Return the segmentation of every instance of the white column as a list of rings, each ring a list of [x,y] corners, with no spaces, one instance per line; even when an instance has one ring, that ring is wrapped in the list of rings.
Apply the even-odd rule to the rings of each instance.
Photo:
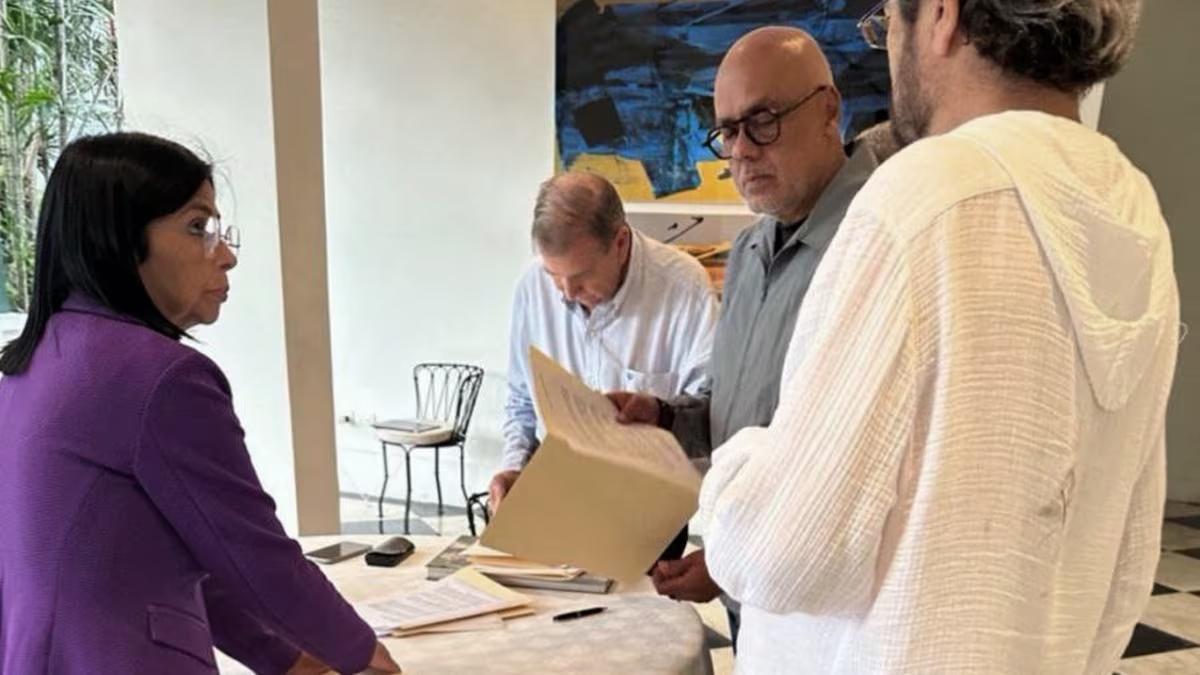
[[[290,391],[295,482],[299,529],[301,534],[335,533],[340,531],[338,484],[330,351],[329,306],[327,275],[319,23],[317,0],[268,0],[268,16],[272,94],[274,110],[275,158],[282,266],[284,320]]]

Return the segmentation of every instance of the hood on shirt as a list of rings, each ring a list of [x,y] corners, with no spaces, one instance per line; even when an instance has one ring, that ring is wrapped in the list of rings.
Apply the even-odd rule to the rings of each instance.
[[[1165,331],[1178,328],[1177,292],[1169,233],[1154,190],[1146,176],[1130,163],[1110,139],[1076,122],[1042,113],[1010,112],[973,120],[951,133],[977,141],[1010,175],[1065,301],[1075,332],[1081,359],[1098,406],[1109,411],[1123,408],[1150,366]]]

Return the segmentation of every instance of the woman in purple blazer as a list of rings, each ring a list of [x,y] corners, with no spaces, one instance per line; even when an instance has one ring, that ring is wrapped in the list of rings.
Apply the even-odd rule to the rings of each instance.
[[[122,133],[80,139],[66,148],[49,178],[39,219],[33,303],[23,333],[0,354],[0,669],[4,675],[95,673],[215,673],[214,645],[260,673],[340,671],[400,671],[370,629],[285,534],[250,462],[225,376],[213,362],[181,341],[193,326],[215,322],[230,289],[227,274],[236,264],[237,231],[221,224],[209,165],[176,143],[141,134]]]

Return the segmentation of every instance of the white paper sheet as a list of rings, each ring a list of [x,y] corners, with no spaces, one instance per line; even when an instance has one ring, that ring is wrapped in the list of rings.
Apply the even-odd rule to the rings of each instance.
[[[422,590],[361,605],[358,609],[364,620],[380,635],[396,630],[404,630],[497,612],[529,604],[528,598],[503,587],[468,567]]]

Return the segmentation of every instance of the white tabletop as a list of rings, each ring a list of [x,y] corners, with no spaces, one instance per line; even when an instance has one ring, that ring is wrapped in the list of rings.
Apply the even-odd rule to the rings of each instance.
[[[700,618],[688,603],[679,603],[657,596],[647,578],[631,584],[619,584],[607,595],[513,589],[534,598],[537,615],[506,621],[504,630],[422,636],[383,640],[407,675],[486,672],[490,675],[509,673],[615,673],[711,675],[712,667]],[[368,567],[361,556],[322,568],[341,593],[354,604],[427,585],[425,564],[454,540],[448,537],[409,536],[416,546],[415,554],[396,568]],[[388,537],[377,535],[346,535],[331,537],[304,537],[299,540],[305,551],[339,541],[354,541],[372,545]],[[561,611],[592,606],[607,606],[604,613],[569,622],[555,623],[550,618]],[[248,673],[244,667],[218,654],[221,673]]]

